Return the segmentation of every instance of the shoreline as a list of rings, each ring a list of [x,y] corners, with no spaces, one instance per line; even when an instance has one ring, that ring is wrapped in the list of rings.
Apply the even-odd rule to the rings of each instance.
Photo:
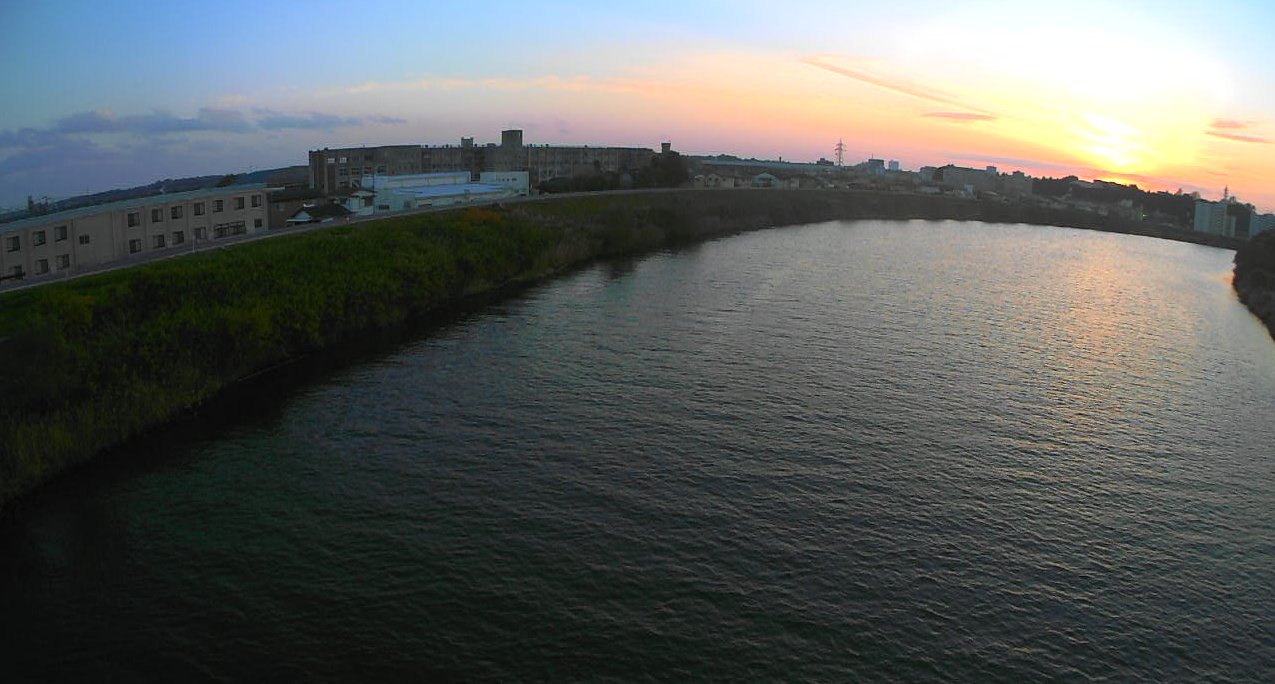
[[[1255,236],[1248,243],[1237,250],[1234,260],[1232,286],[1239,299],[1267,328],[1275,340],[1275,231],[1268,230]]]
[[[830,220],[958,220],[1062,226],[1159,237],[1234,249],[1225,239],[1180,230],[1171,233],[1110,217],[942,196],[819,190],[683,190],[544,197],[497,207],[469,207],[359,222],[173,258],[0,295],[0,438],[0,516],[41,485],[153,428],[174,421],[219,393],[313,353],[340,348],[359,336],[439,319],[469,302],[492,298],[601,259],[633,255],[754,230]]]

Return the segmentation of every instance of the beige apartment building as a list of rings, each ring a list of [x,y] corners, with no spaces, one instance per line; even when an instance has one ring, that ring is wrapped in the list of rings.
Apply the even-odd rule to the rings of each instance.
[[[33,217],[0,225],[0,276],[22,275],[22,280],[10,278],[0,282],[0,286],[114,262],[122,262],[148,254],[192,248],[197,244],[266,230],[267,207],[265,183],[207,189],[127,200]]]

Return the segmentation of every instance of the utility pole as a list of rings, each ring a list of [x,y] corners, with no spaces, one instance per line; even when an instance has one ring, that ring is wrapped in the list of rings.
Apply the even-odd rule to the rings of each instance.
[[[840,138],[834,149],[837,165],[839,167],[843,165],[843,161],[845,149],[844,142]]]

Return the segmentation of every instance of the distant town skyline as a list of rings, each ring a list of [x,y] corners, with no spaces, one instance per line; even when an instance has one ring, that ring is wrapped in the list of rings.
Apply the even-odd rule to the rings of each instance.
[[[1224,188],[1263,211],[1275,211],[1275,45],[1267,37],[1275,21],[1275,2],[1228,0],[1206,4],[1150,2],[1025,2],[800,2],[782,6],[750,1],[679,3],[656,1],[615,7],[569,2],[483,3],[480,9],[383,1],[374,10],[337,3],[51,3],[6,6],[0,13],[7,30],[0,57],[9,68],[0,77],[0,205],[24,204],[26,195],[67,196],[179,177],[305,164],[307,149],[365,144],[457,143],[462,136],[497,142],[501,128],[522,128],[527,142],[655,147],[668,140],[681,152],[814,161],[844,140],[848,164],[873,156],[901,161],[905,168],[952,163],[1054,176],[1073,174],[1220,199]]]

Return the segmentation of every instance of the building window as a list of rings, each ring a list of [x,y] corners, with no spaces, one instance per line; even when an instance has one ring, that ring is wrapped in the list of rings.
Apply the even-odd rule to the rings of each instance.
[[[254,219],[254,228],[261,228],[262,226],[262,219],[257,218],[259,219]]]
[[[151,209],[151,222],[154,223],[162,222],[162,209]]]
[[[256,207],[260,207],[262,203],[260,195],[252,195],[251,198],[251,206],[255,208]]]
[[[66,269],[70,267],[70,254],[63,254],[56,257],[56,268],[60,270]]]
[[[7,239],[6,243],[7,251],[12,252],[18,251],[20,248],[20,236],[12,236]]]
[[[200,216],[204,214],[204,202],[195,202],[193,206],[193,212],[195,216]]]
[[[131,239],[129,242],[129,249],[130,253],[137,253],[141,251],[142,247],[140,239]]]
[[[55,241],[65,241],[67,238],[67,226],[59,226],[54,228],[55,237]]]
[[[194,232],[195,238],[197,240],[207,240],[207,231],[206,227],[197,227]]]
[[[384,211],[388,211],[390,207],[389,207],[388,203],[383,205],[379,205],[377,206],[377,210]]]
[[[373,159],[373,155],[369,154],[365,154],[364,156],[364,160],[366,161],[370,161]]]
[[[363,167],[362,173],[366,174],[370,174],[371,172],[371,167]]]
[[[246,225],[244,221],[237,221],[229,223],[214,225],[214,239],[219,239],[236,235],[240,235],[246,233]]]
[[[338,175],[341,176],[347,176],[349,172],[347,168],[346,167],[342,167],[338,169]]]
[[[170,208],[170,217],[174,220],[181,219],[183,214],[182,210],[182,206],[174,206]]]
[[[127,214],[127,227],[134,227],[138,226],[140,221],[138,212],[131,212]]]
[[[240,210],[244,209],[245,205],[244,197],[240,196],[235,198],[235,209]]]
[[[368,197],[364,197],[362,203],[362,207],[371,207],[373,203],[372,198]]]
[[[332,157],[328,157],[326,160],[327,165],[328,164],[334,164],[336,163],[336,159]]]
[[[153,235],[153,248],[160,249],[165,247],[165,234]]]
[[[218,213],[223,211],[224,205],[224,201],[220,199],[214,201],[214,213]]]
[[[172,235],[172,243],[175,245],[183,244],[185,240],[184,231],[175,231]]]
[[[10,272],[12,276],[16,276],[18,278],[23,278],[24,273],[23,269],[21,265],[16,265],[10,268]]]
[[[33,246],[40,246],[46,244],[46,236],[45,231],[42,230],[33,232]]]
[[[339,163],[342,164],[346,164],[347,162],[347,157],[343,157],[345,156],[339,158]]]
[[[35,274],[40,275],[48,273],[49,269],[48,260],[46,259],[40,259],[35,262]]]
[[[386,166],[382,165],[380,165],[376,167],[376,173],[381,174],[385,174],[386,172]]]
[[[78,236],[78,243],[82,245],[90,244],[90,235],[85,234]]]

